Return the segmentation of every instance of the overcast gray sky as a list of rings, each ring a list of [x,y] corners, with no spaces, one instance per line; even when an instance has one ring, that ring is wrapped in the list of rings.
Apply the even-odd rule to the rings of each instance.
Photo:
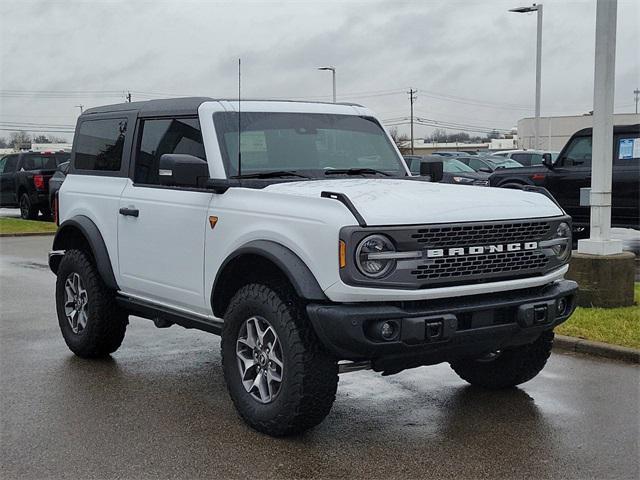
[[[372,108],[384,121],[409,116],[408,88],[417,88],[416,116],[432,120],[491,128],[510,129],[520,118],[533,115],[536,15],[508,13],[508,9],[530,3],[516,0],[454,1],[441,0],[405,1],[280,1],[276,2],[150,1],[56,1],[0,0],[0,129],[18,123],[38,124],[30,129],[74,124],[81,104],[87,107],[123,101],[126,90],[132,92],[133,100],[190,95],[237,97],[237,57],[243,61],[243,97],[325,100],[331,99],[331,73],[315,70],[318,66],[333,65],[337,68],[338,101],[354,101]],[[592,110],[596,0],[544,0],[542,88],[542,114],[579,114]],[[615,112],[634,112],[633,89],[640,87],[640,0],[618,0]],[[421,125],[416,130],[419,137],[433,129]]]

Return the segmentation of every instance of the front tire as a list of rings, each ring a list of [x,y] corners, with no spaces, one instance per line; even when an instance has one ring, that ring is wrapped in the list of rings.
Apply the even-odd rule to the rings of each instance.
[[[33,220],[37,218],[38,212],[38,208],[33,205],[27,193],[23,193],[20,198],[20,204],[19,202],[21,218],[24,219]]]
[[[117,350],[123,341],[129,316],[116,305],[114,292],[107,288],[90,258],[85,252],[71,249],[66,251],[57,271],[56,290],[56,306],[60,330],[69,349],[79,357],[92,358],[105,356]]]
[[[232,400],[240,416],[254,429],[273,436],[284,436],[301,432],[317,425],[328,415],[334,401],[338,380],[338,369],[336,360],[325,351],[308,321],[304,308],[288,287],[274,288],[261,284],[249,284],[239,289],[231,301],[225,314],[222,336],[222,356],[224,376]]]
[[[553,343],[554,335],[553,331],[549,330],[542,333],[538,339],[533,343],[494,353],[480,359],[464,359],[451,362],[451,366],[458,375],[470,384],[490,389],[501,389],[510,388],[533,379],[544,367],[550,355]]]

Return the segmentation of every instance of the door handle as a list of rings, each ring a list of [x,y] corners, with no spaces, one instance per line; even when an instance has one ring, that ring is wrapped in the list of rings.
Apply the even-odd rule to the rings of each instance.
[[[123,207],[118,210],[121,215],[128,216],[138,217],[139,215],[139,210],[135,208]]]

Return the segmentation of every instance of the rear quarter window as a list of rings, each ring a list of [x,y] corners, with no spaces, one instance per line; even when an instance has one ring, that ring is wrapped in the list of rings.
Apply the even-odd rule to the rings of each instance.
[[[127,118],[110,118],[106,119],[86,120],[80,124],[74,146],[75,150],[74,168],[79,170],[117,172],[121,169],[127,123]]]

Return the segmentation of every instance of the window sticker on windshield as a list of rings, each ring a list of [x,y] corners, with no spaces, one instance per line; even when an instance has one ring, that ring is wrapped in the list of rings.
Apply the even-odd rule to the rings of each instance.
[[[640,138],[624,138],[619,140],[619,159],[629,159],[640,158]]]
[[[241,146],[242,152],[266,152],[267,150],[266,139],[264,131],[250,131],[246,132],[241,132]]]

